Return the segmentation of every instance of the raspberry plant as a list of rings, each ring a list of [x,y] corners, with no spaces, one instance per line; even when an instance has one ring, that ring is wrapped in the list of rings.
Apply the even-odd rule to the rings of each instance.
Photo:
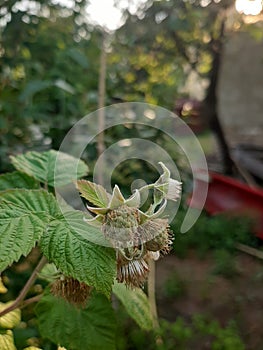
[[[72,182],[72,169],[76,169],[75,176],[79,179],[87,175],[88,167],[84,162],[68,155],[51,150],[43,153],[33,152],[11,157],[11,161],[16,170],[0,176],[0,271],[2,272],[22,257],[28,255],[35,246],[40,252],[40,259],[31,276],[15,300],[0,304],[0,349],[5,350],[16,349],[12,329],[18,325],[21,319],[21,308],[36,301],[35,311],[40,334],[59,346],[65,347],[69,350],[85,349],[100,350],[114,350],[116,337],[116,317],[111,301],[112,293],[123,303],[129,315],[145,330],[152,330],[154,322],[147,296],[142,289],[149,273],[149,261],[169,252],[173,236],[168,224],[168,219],[160,217],[166,205],[168,199],[175,200],[180,196],[180,183],[170,178],[170,171],[161,163],[163,173],[156,182],[136,190],[129,198],[125,199],[116,185],[110,195],[103,187],[86,180],[77,180],[75,184],[87,204],[87,212],[76,210],[55,194],[54,187],[64,186]],[[31,298],[26,297],[38,277],[46,279],[49,283],[44,292]],[[146,211],[141,211],[141,193],[153,189],[153,202]],[[6,292],[5,286],[0,284],[0,292]],[[59,155],[61,161],[57,161]]]

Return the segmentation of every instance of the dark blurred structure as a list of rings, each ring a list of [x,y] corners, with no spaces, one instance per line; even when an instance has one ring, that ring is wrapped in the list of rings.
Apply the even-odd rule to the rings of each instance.
[[[205,130],[204,129],[204,125],[203,121],[201,117],[202,106],[202,102],[194,99],[184,98],[182,98],[177,100],[175,106],[175,110],[176,114],[180,117],[187,123],[194,133],[200,133]]]

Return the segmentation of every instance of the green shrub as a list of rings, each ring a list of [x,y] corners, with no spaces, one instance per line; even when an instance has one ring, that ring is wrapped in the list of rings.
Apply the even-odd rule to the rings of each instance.
[[[235,247],[237,242],[250,245],[256,247],[257,245],[257,239],[251,232],[251,220],[246,217],[232,217],[224,215],[212,216],[207,216],[206,214],[202,214],[192,228],[187,233],[181,234],[180,229],[181,224],[185,214],[182,209],[177,215],[175,220],[171,226],[175,234],[173,249],[176,255],[183,258],[189,248],[194,248],[198,253],[200,257],[204,257],[208,251],[221,249],[226,250],[232,253],[235,251]]]
[[[223,249],[219,249],[214,252],[215,265],[212,271],[215,274],[221,275],[225,277],[226,278],[231,278],[239,274],[239,273],[236,260],[234,258],[233,254],[232,254],[228,251]]]
[[[181,297],[185,294],[187,290],[186,281],[180,277],[176,271],[175,271],[171,273],[168,278],[164,283],[163,290],[163,295],[168,298],[172,298],[176,297],[177,298]]]
[[[217,320],[210,319],[202,315],[196,315],[188,322],[179,316],[175,322],[171,323],[165,320],[161,320],[159,333],[149,332],[142,332],[136,325],[126,318],[125,314],[121,313],[124,318],[120,323],[118,330],[118,350],[178,350],[201,349],[208,348],[212,350],[244,350],[245,348],[244,344],[238,333],[235,323],[231,320],[226,327],[221,327]]]

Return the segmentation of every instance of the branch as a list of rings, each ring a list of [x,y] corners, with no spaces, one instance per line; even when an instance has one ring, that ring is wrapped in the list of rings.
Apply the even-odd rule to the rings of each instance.
[[[19,307],[23,302],[29,290],[32,286],[37,278],[38,274],[42,269],[43,267],[47,262],[47,261],[46,257],[43,256],[35,268],[30,277],[26,283],[18,296],[15,300],[9,307],[5,309],[0,312],[0,317],[1,317]],[[26,300],[24,303],[26,303],[27,305]]]
[[[174,40],[177,48],[182,57],[185,59],[190,66],[192,70],[196,72],[199,76],[200,75],[196,68],[198,61],[196,60],[193,62],[189,56],[186,50],[186,45],[183,41],[178,35],[177,33],[173,31],[172,34]]]
[[[258,259],[263,259],[263,252],[259,250],[243,244],[237,243],[236,245],[236,249],[238,249],[238,250],[246,253],[255,257],[260,258]]]
[[[42,292],[41,294],[39,294],[33,297],[29,298],[25,300],[21,303],[20,308],[21,309],[29,305],[30,304],[37,302],[42,298],[43,294]]]
[[[97,148],[98,158],[102,155],[105,150],[105,137],[104,133],[105,125],[105,111],[104,109],[105,105],[106,83],[107,56],[106,49],[106,41],[105,34],[103,34],[101,51],[100,60],[99,77],[98,98],[98,120],[99,132],[98,137]],[[98,174],[98,183],[103,186],[103,175],[104,165],[103,158],[101,158],[101,168]]]

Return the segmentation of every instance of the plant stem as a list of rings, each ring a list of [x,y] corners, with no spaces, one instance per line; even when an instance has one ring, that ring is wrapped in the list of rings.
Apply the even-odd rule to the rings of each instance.
[[[30,288],[31,288],[35,281],[39,272],[40,272],[43,267],[47,262],[47,261],[46,257],[43,256],[33,271],[30,277],[26,283],[18,296],[15,300],[9,307],[5,309],[0,312],[0,317],[3,316],[8,313],[19,307],[23,302]]]
[[[42,292],[41,294],[39,294],[33,297],[27,299],[23,301],[22,302],[20,305],[20,309],[21,309],[29,305],[30,304],[37,302],[42,298],[43,294]]]
[[[99,81],[98,94],[98,124],[99,132],[98,137],[97,148],[98,158],[102,155],[105,150],[105,141],[104,137],[105,121],[105,111],[104,109],[105,105],[106,83],[106,75],[107,61],[107,57],[105,43],[106,40],[105,33],[103,33],[100,61]],[[103,158],[101,158],[101,168],[98,174],[98,183],[103,186],[103,177],[104,165]]]
[[[158,332],[160,328],[158,317],[156,301],[155,288],[155,273],[156,275],[155,266],[155,261],[151,259],[149,261],[149,270],[150,268],[148,279],[148,296],[150,307],[151,312],[153,320],[153,326],[154,330]],[[159,334],[156,338],[156,345],[160,345],[164,343],[160,335]]]

